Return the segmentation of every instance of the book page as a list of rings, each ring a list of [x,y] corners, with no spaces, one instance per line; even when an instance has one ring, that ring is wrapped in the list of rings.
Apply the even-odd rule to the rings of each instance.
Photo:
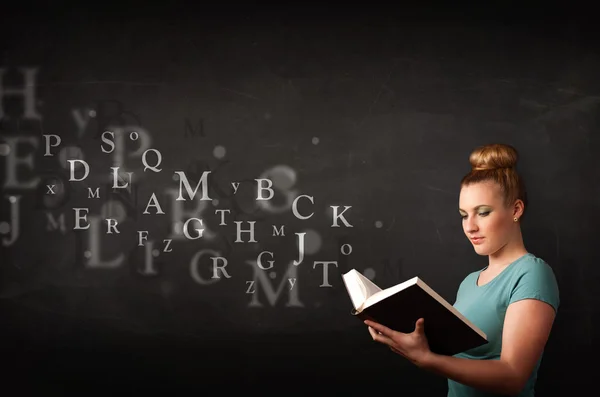
[[[362,305],[366,298],[366,290],[358,276],[358,272],[353,269],[346,273],[342,276],[344,283],[349,295],[355,309]]]
[[[359,278],[362,285],[364,289],[363,294],[364,292],[365,299],[367,299],[371,296],[372,296],[381,291],[382,291],[380,287],[379,287],[370,280],[365,276],[358,272],[356,274]]]
[[[359,312],[372,305],[398,292],[411,285],[417,284],[418,277],[414,277],[401,283],[383,290],[367,298],[363,303],[357,310]]]

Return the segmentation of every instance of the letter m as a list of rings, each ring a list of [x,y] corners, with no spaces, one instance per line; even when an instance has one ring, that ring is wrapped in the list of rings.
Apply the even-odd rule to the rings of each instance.
[[[299,288],[296,286],[290,290],[288,279],[297,279],[297,267],[290,263],[287,272],[280,282],[276,291],[273,287],[269,279],[266,271],[258,267],[256,261],[247,261],[246,263],[252,266],[254,270],[254,275],[253,279],[255,283],[256,289],[255,293],[251,295],[253,300],[249,303],[249,307],[261,307],[263,306],[258,299],[259,291],[263,290],[271,306],[275,306],[283,292],[287,290],[289,291],[289,299],[285,307],[304,307],[303,303],[299,300],[298,294]]]
[[[202,136],[200,137],[205,137],[204,126],[204,119],[200,119],[196,128],[194,128],[191,122],[187,117],[185,120],[184,137],[186,138],[190,136],[194,137],[198,135]]]
[[[61,213],[58,217],[58,219],[54,217],[52,213],[51,212],[47,212],[47,220],[48,218],[47,226],[47,230],[50,231],[60,230],[63,234],[66,232],[65,220],[64,213]]]
[[[179,195],[176,199],[176,201],[185,201],[185,198],[183,196],[183,189],[185,188],[186,192],[192,201],[202,183],[202,196],[201,200],[211,200],[208,196],[208,176],[211,171],[204,171],[200,180],[196,186],[194,190],[192,190],[191,186],[184,172],[180,171],[174,172],[179,175],[180,184],[179,189]]]

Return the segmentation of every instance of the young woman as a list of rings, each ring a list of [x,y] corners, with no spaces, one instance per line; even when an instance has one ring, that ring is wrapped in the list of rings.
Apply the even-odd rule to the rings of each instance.
[[[559,304],[559,291],[554,273],[547,263],[525,249],[520,226],[527,204],[527,197],[523,182],[515,169],[519,153],[510,145],[492,144],[475,149],[470,156],[471,170],[461,181],[459,208],[463,229],[478,255],[488,256],[489,264],[482,269],[471,273],[460,283],[454,307],[489,336],[489,343],[453,356],[438,355],[430,351],[424,331],[428,320],[419,318],[412,333],[401,333],[370,321],[365,321],[374,340],[387,345],[394,351],[424,369],[448,378],[449,397],[506,395],[521,396],[533,396],[537,373]]]

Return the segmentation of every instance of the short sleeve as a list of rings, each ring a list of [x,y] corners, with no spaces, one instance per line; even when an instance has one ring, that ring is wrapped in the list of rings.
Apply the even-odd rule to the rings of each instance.
[[[524,266],[522,271],[518,277],[510,295],[509,304],[525,299],[536,299],[548,303],[557,311],[560,303],[559,292],[558,286],[555,275],[551,267],[545,262],[537,258]]]

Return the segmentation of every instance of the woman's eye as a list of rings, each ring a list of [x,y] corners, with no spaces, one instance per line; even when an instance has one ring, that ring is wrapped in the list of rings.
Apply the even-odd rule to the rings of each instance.
[[[487,212],[482,212],[477,215],[483,216],[485,216],[489,215],[490,211],[485,211]],[[461,215],[461,217],[463,220],[467,218],[469,216],[467,215]]]

